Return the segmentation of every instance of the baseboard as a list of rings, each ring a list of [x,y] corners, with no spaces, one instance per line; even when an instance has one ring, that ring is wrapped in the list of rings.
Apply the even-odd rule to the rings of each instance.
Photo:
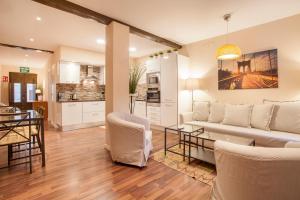
[[[60,127],[60,130],[63,131],[70,131],[79,129],[88,128],[100,126],[102,126],[106,123],[104,122],[96,122],[92,123],[86,123],[82,124],[70,125]]]

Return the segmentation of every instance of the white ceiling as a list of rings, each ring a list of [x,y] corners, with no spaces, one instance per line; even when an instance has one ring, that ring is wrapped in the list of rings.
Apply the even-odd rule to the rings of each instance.
[[[300,0],[69,0],[93,10],[128,23],[137,27],[158,35],[180,43],[185,44],[205,39],[224,34],[226,31],[226,24],[221,17],[228,12],[233,14],[230,26],[230,31],[235,31],[258,25],[300,13]]]
[[[54,51],[59,45],[71,46],[100,52],[105,52],[105,45],[97,44],[96,41],[99,38],[105,39],[105,25],[86,19],[52,8],[43,5],[29,0],[0,0],[0,43],[4,43],[35,48],[50,50]],[[136,48],[137,52],[130,52],[130,57],[138,57],[148,55],[159,51],[168,49],[168,47],[131,34],[130,37],[130,46]],[[15,62],[15,66],[23,62],[23,58],[19,60],[19,52],[15,55],[13,50],[7,50],[5,57],[6,62],[11,63]],[[27,61],[37,64],[41,64],[40,57],[37,57],[33,54]],[[37,15],[41,17],[41,21],[36,20]],[[30,38],[34,38],[34,42],[29,41]],[[3,61],[3,56],[1,56],[1,61]],[[4,52],[2,48],[0,53]],[[36,57],[37,61],[33,61]]]
[[[229,27],[231,32],[276,20],[282,18],[300,13],[300,0],[294,0],[194,0],[125,0],[71,0],[71,1],[101,13],[120,20],[160,36],[182,44],[185,44],[224,34],[226,30],[226,25],[221,17],[226,13],[234,13]],[[105,39],[105,26],[94,21],[86,19],[28,0],[0,0],[0,42],[17,45],[50,50],[54,50],[60,45],[72,46],[100,52],[104,52],[106,45],[100,45],[96,43],[96,39],[101,38]],[[137,48],[137,51],[129,54],[133,57],[139,57],[163,50],[169,49],[167,47],[137,36],[131,34],[130,39],[130,46]],[[0,62],[13,63],[13,60],[17,64],[22,63],[24,59],[21,55],[20,51],[8,50],[5,54],[4,49],[0,48]],[[41,65],[40,56],[34,53],[27,60],[35,65]],[[36,21],[37,16],[42,17],[42,21]],[[34,38],[35,42],[30,42],[28,38]],[[24,52],[24,55],[29,53]]]
[[[0,66],[29,66],[33,68],[40,68],[44,67],[46,63],[49,58],[50,54],[48,53],[41,52],[31,51],[20,49],[13,48],[3,47],[0,46]]]

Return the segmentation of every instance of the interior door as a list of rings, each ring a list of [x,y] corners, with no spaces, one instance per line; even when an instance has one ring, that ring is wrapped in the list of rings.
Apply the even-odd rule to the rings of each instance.
[[[10,86],[9,93],[9,105],[11,106],[15,106],[23,110],[32,109],[32,102],[36,100],[36,96],[35,92],[37,84],[37,74],[26,73],[10,72],[9,75],[9,88]]]

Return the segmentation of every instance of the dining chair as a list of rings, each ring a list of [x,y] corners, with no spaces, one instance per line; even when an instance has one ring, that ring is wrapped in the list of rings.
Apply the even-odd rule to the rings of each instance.
[[[31,114],[26,112],[19,112],[21,113],[0,114],[1,118],[0,122],[1,126],[0,131],[0,146],[7,146],[8,148],[8,167],[14,166],[16,165],[25,164],[29,163],[30,167],[30,173],[32,173],[32,159],[31,136]],[[13,147],[14,145],[18,145],[23,143],[26,149],[25,154],[25,156],[21,157],[14,157],[13,154]],[[19,163],[13,164],[15,165],[11,165],[11,161],[15,161],[20,159],[25,159],[25,162]],[[29,161],[27,161],[27,158],[29,158]],[[28,157],[27,154],[27,150],[28,152]]]
[[[41,146],[41,140],[40,136],[41,126],[41,122],[39,121],[35,121],[33,126],[32,127],[32,136],[34,146],[37,140],[38,145],[38,149],[39,147],[40,151],[42,151]],[[41,106],[37,108],[37,113],[38,111],[39,115],[44,116],[45,108]]]

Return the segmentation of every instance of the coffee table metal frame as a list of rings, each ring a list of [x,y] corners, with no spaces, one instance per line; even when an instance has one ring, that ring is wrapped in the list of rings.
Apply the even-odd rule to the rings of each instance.
[[[182,154],[179,153],[172,150],[170,149],[173,147],[177,145],[179,145],[180,148],[181,146],[181,144],[186,144],[184,139],[182,139],[182,135],[191,134],[200,134],[204,132],[204,128],[200,126],[198,126],[199,128],[194,129],[196,130],[186,131],[183,126],[182,128],[181,125],[175,127],[175,125],[172,126],[166,127],[165,126],[164,137],[164,153],[166,157],[166,153],[169,152],[177,154],[183,156],[184,161],[186,156],[185,153],[185,145],[184,145],[184,149]],[[175,144],[168,147],[167,146],[167,135],[168,131],[177,132],[177,133],[179,137],[179,142]],[[195,126],[193,125],[184,125],[187,126]],[[190,150],[190,147],[189,148]]]

